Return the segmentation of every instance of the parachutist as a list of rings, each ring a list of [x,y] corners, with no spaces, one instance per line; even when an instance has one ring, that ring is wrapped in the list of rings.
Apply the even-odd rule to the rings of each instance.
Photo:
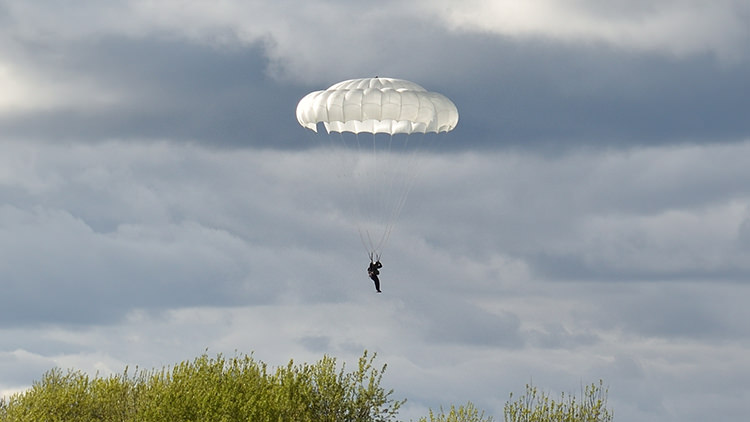
[[[371,261],[368,267],[367,272],[368,270],[368,276],[374,281],[376,292],[381,293],[380,287],[380,283],[378,275],[380,274],[379,269],[383,267],[379,260],[375,261]]]

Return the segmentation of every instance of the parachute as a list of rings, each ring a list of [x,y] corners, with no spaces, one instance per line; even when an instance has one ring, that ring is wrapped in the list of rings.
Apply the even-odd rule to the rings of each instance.
[[[341,172],[351,184],[351,196],[361,240],[371,258],[379,259],[413,184],[418,170],[419,152],[424,146],[433,142],[438,135],[454,130],[458,122],[458,112],[454,103],[442,94],[428,91],[416,83],[400,79],[376,77],[346,80],[333,85],[327,89],[310,93],[301,99],[297,105],[296,116],[299,124],[313,132],[331,147],[331,153],[337,156]]]

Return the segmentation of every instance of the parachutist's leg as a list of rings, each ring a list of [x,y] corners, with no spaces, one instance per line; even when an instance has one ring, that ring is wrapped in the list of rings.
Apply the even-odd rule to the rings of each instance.
[[[379,293],[381,293],[380,286],[379,276],[373,274],[371,277],[371,278],[374,282],[376,290]]]

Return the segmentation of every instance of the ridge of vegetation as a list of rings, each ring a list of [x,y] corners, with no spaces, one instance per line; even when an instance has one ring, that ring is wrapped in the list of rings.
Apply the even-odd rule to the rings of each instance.
[[[381,387],[382,378],[387,366],[374,367],[375,355],[364,351],[355,369],[348,371],[345,364],[338,365],[336,358],[325,356],[313,364],[290,362],[272,370],[264,363],[254,359],[252,355],[240,354],[232,357],[203,355],[160,370],[126,369],[120,374],[92,377],[81,371],[55,368],[47,372],[27,390],[0,400],[0,422],[186,422],[191,421],[210,422],[385,422],[396,421],[399,410],[407,400],[392,399],[393,391]],[[535,387],[527,385],[525,394],[514,401],[512,393],[504,409],[505,422],[612,422],[612,413],[606,406],[606,390],[601,382],[583,388],[580,402],[572,394],[555,401]],[[436,412],[430,409],[428,416],[420,418],[417,422],[493,422],[492,418],[469,403]]]

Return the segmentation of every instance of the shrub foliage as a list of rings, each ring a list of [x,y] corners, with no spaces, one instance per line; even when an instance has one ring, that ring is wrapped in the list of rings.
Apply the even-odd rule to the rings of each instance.
[[[488,416],[486,418],[484,412],[476,408],[473,403],[469,402],[465,405],[462,405],[458,407],[452,406],[448,412],[441,408],[439,412],[434,412],[431,408],[429,411],[428,417],[421,417],[418,422],[493,422],[493,418]]]
[[[504,412],[505,422],[611,422],[613,418],[612,411],[607,408],[607,390],[600,379],[599,384],[592,384],[582,388],[582,397],[577,400],[575,396],[562,394],[560,399],[556,401],[533,385],[526,385],[526,393],[514,401],[511,393],[509,401],[505,403]]]
[[[582,397],[577,400],[575,396],[562,394],[559,400],[554,400],[546,393],[531,385],[527,385],[525,394],[514,400],[512,392],[504,407],[504,422],[612,422],[612,411],[607,408],[607,391],[601,380],[598,385],[592,384],[582,388]],[[494,422],[493,418],[480,411],[469,401],[467,404],[458,407],[452,406],[447,412],[442,409],[438,412],[429,411],[428,417],[420,418],[418,422]]]
[[[270,371],[266,365],[245,354],[226,359],[222,354],[213,359],[204,354],[193,361],[187,361],[159,371],[136,370],[132,375],[127,369],[122,374],[106,377],[91,377],[79,371],[50,370],[28,390],[0,401],[0,422],[87,422],[91,421],[114,422],[212,421],[223,422],[245,421],[358,422],[385,422],[395,420],[398,410],[405,401],[391,399],[392,390],[386,391],[380,385],[386,365],[379,369],[373,366],[375,355],[369,356],[365,350],[355,370],[347,372],[344,364],[339,366],[334,358],[325,356],[315,364],[289,364]]]
[[[301,422],[395,422],[399,410],[406,400],[392,400],[393,390],[385,390],[380,385],[386,365],[378,369],[373,364],[375,356],[365,351],[359,359],[356,370],[348,371],[333,358],[325,356],[315,364],[296,364],[292,362],[272,370],[249,355],[239,355],[229,358],[219,355],[214,358],[204,354],[192,361],[185,361],[172,367],[148,371],[137,369],[106,377],[90,377],[82,371],[51,369],[28,390],[0,400],[0,422],[185,422],[189,421],[236,422],[292,421]],[[527,385],[525,394],[515,399],[512,393],[504,408],[504,422],[612,422],[612,412],[607,407],[607,391],[601,381],[581,388],[581,398],[563,394],[558,401],[531,385]],[[427,417],[420,418],[417,422],[494,422],[493,418],[469,403],[436,412],[430,409]]]

